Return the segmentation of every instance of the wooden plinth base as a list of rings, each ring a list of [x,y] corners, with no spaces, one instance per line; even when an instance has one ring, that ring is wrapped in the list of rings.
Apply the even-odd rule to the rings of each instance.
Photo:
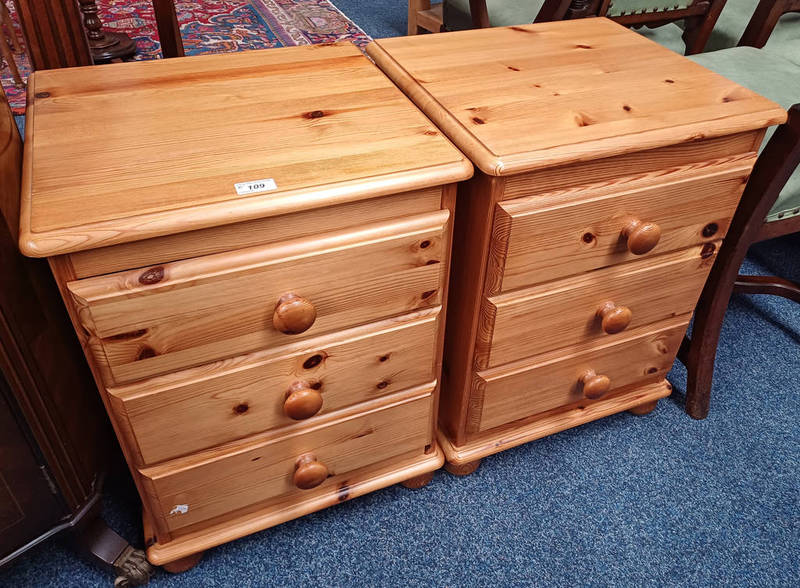
[[[451,471],[452,466],[462,466],[491,455],[558,432],[620,412],[637,408],[643,405],[648,405],[670,395],[673,387],[665,380],[620,393],[605,400],[594,403],[582,408],[574,408],[561,412],[554,412],[531,418],[526,422],[517,423],[488,431],[479,438],[457,447],[440,431],[438,439],[447,460],[446,470]]]
[[[184,572],[192,568],[197,565],[204,555],[204,551],[199,552],[165,564],[161,567],[168,572],[176,574]]]
[[[153,564],[167,568],[171,563],[190,559],[208,549],[319,510],[342,503],[341,493],[334,488],[329,492],[313,495],[303,502],[291,501],[271,505],[242,514],[233,513],[228,520],[218,520],[203,527],[196,525],[191,529],[175,532],[171,540],[163,543],[155,541],[147,550],[147,558]],[[423,477],[440,468],[444,462],[444,455],[440,447],[436,443],[429,453],[391,462],[381,467],[357,471],[348,476],[348,500],[391,485]],[[145,513],[145,534],[147,539],[151,526]]]

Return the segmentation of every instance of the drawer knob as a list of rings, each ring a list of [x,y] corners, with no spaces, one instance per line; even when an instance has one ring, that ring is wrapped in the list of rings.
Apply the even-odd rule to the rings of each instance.
[[[307,299],[301,296],[292,293],[288,293],[281,296],[275,308],[273,316],[273,325],[279,331],[286,334],[298,334],[304,332],[312,326],[316,318],[316,310],[313,304]]]
[[[621,234],[626,239],[628,250],[635,255],[642,255],[651,251],[659,242],[661,235],[661,228],[655,223],[642,221],[634,218],[629,220],[628,224],[624,227]]]
[[[611,386],[611,382],[609,377],[604,375],[598,375],[595,371],[590,369],[583,374],[580,380],[583,386],[583,394],[586,399],[597,399],[601,397],[609,391]]]
[[[614,334],[623,331],[630,323],[632,319],[632,313],[630,309],[624,306],[618,306],[613,302],[610,301],[603,304],[597,311],[597,316],[600,317],[603,331],[608,334]]]
[[[317,414],[320,410],[323,404],[323,398],[320,392],[310,387],[308,383],[304,381],[297,381],[291,385],[283,406],[284,412],[288,417],[294,420],[300,420],[307,419]]]
[[[328,477],[328,469],[324,464],[318,461],[314,455],[310,454],[306,454],[297,459],[293,478],[293,482],[296,487],[300,489],[311,489],[316,487],[323,483]]]

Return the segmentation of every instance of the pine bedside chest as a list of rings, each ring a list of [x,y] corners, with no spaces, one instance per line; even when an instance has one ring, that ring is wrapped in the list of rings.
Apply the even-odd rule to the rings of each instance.
[[[459,189],[440,413],[441,440],[451,472],[469,474],[486,455],[626,409],[644,415],[672,390],[666,379],[692,312],[750,172],[766,126],[785,121],[786,113],[777,105],[606,19],[582,19],[561,22],[379,40],[368,46],[368,53],[481,170]]]
[[[421,486],[444,461],[434,435],[456,181],[471,177],[472,165],[379,70],[352,45],[340,44],[36,72],[31,80],[21,208],[21,248],[27,255],[48,257],[143,501],[149,560],[175,572],[192,566],[207,548],[394,483]]]

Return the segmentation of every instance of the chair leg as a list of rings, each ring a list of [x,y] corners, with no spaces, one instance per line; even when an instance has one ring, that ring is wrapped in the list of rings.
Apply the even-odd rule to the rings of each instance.
[[[734,292],[748,294],[764,294],[780,296],[794,301],[800,303],[800,285],[786,279],[774,276],[753,276],[739,275],[734,285]]]
[[[782,0],[761,0],[758,5],[739,42],[739,46],[750,46],[758,48],[763,48],[782,15],[786,12],[787,8],[786,3]]]
[[[702,16],[687,18],[685,21],[685,29],[683,34],[683,38],[686,47],[685,54],[690,55],[701,53],[704,49],[719,17],[725,5],[726,0],[713,0],[706,14]]]
[[[7,63],[12,75],[16,87],[20,88],[24,87],[24,83],[22,79],[14,58],[14,56],[8,43],[5,39],[0,28],[0,55]]]
[[[430,9],[431,5],[430,0],[408,0],[408,23],[407,32],[408,36],[420,34],[420,28],[418,25],[417,16],[418,12]]]
[[[682,346],[678,357],[686,364],[687,374],[686,412],[694,418],[703,420],[708,414],[716,350],[723,319],[738,276],[738,271],[750,245],[757,240],[764,224],[764,219],[791,175],[800,163],[800,103],[790,108],[788,122],[777,129],[756,163],[717,259],[712,269],[697,306],[691,340]]]

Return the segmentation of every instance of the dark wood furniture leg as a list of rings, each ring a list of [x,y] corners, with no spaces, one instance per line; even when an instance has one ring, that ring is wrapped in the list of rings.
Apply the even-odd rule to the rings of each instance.
[[[95,0],[77,0],[79,4],[86,30],[93,61],[97,63],[107,62],[116,59],[122,59],[134,55],[136,51],[135,42],[125,33],[114,32],[102,29],[102,22],[98,15],[98,8]]]
[[[713,267],[696,309],[692,337],[685,341],[679,357],[687,367],[686,412],[695,419],[704,419],[708,414],[716,351],[724,316],[736,284],[740,266],[751,244],[759,240],[765,218],[789,178],[800,163],[800,104],[790,108],[788,122],[779,127],[758,159],[717,259]],[[783,296],[784,291],[793,299],[793,288],[761,286]],[[741,287],[756,291],[752,281],[744,280]],[[774,221],[768,225],[783,223],[796,224],[790,221]]]
[[[685,54],[690,55],[703,52],[706,45],[721,13],[725,6],[727,0],[711,0],[711,3],[706,14],[699,16],[689,17],[685,19],[685,29],[682,37],[686,47]],[[693,4],[707,3],[708,0],[694,0]]]
[[[800,11],[800,0],[761,0],[756,9],[744,33],[740,40],[739,45],[745,45],[759,48],[763,48],[782,15],[788,12]]]
[[[180,32],[180,27],[178,21],[174,3],[174,0],[152,0],[162,52],[163,58],[181,57],[185,54]]]
[[[75,0],[14,0],[33,70],[92,65],[92,59],[78,6]]]

